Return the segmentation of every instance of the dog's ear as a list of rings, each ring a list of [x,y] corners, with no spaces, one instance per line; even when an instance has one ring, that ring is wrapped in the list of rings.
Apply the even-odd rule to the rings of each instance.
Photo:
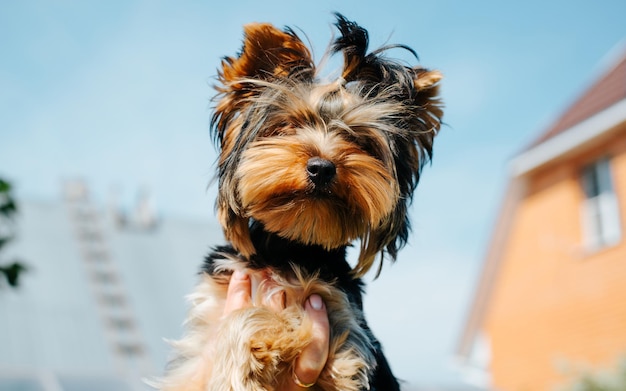
[[[335,13],[337,20],[335,24],[341,35],[333,42],[332,49],[332,53],[342,52],[344,59],[344,65],[342,73],[342,78],[347,81],[353,81],[358,77],[366,57],[369,41],[368,32],[356,23],[349,20],[339,13]]]
[[[264,23],[252,23],[244,26],[244,40],[241,52],[237,58],[228,57],[223,60],[221,78],[225,82],[232,82],[244,78],[257,78],[265,80],[286,77],[303,72],[310,72],[313,67],[311,56],[309,50],[297,35],[290,29],[280,30],[270,24]]]
[[[410,156],[412,164],[407,165],[408,173],[398,173],[400,179],[404,178],[408,180],[406,191],[412,193],[419,179],[419,175],[423,167],[432,157],[432,153],[434,138],[440,130],[443,114],[443,105],[439,95],[439,82],[443,76],[438,70],[428,70],[417,66],[409,71],[412,76],[412,85],[408,87],[405,100],[406,113],[403,123],[403,127],[406,131],[405,137],[414,142],[400,146],[399,155]],[[410,195],[405,193],[401,183],[401,192],[403,196]],[[404,168],[400,161],[396,161],[400,168]]]
[[[413,84],[415,91],[412,95],[412,99],[414,108],[417,112],[418,120],[423,124],[419,127],[431,134],[432,139],[440,129],[443,115],[443,105],[439,93],[439,83],[443,76],[438,70],[429,70],[418,67],[413,69]]]
[[[296,34],[290,29],[280,30],[270,24],[254,23],[244,26],[244,37],[242,50],[237,57],[226,57],[222,60],[221,68],[218,72],[218,79],[221,85],[216,87],[220,94],[212,122],[217,133],[217,137],[222,140],[229,123],[248,102],[249,98],[261,92],[264,88],[262,83],[255,83],[255,81],[275,81],[279,79],[290,78],[297,80],[309,80],[313,78],[315,69],[310,52],[306,46]]]
[[[382,92],[386,94],[385,98],[392,99],[402,99],[413,87],[413,80],[409,68],[397,62],[385,59],[382,53],[390,49],[399,48],[406,50],[417,58],[415,51],[406,45],[387,45],[368,53],[369,37],[367,31],[356,23],[348,20],[342,14],[335,14],[337,19],[335,25],[342,34],[334,42],[332,46],[332,53],[342,52],[344,59],[342,77],[347,82],[357,81],[366,86],[367,95],[371,98]]]

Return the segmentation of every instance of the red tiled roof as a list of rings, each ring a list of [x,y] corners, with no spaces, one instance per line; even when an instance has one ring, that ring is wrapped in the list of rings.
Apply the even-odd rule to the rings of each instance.
[[[568,108],[539,138],[532,143],[531,148],[563,132],[586,119],[587,119],[618,102],[626,98],[626,50],[623,49],[618,61],[613,63],[611,68],[609,69]]]

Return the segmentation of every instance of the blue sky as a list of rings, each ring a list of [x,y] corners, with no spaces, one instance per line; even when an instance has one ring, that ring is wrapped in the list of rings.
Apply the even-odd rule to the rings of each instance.
[[[370,285],[366,303],[369,320],[385,346],[398,376],[418,384],[454,384],[459,381],[450,359],[461,326],[506,181],[508,161],[544,129],[597,76],[608,53],[626,38],[626,4],[623,0],[575,1],[349,1],[231,1],[215,5],[207,1],[26,1],[0,3],[0,175],[13,181],[21,198],[48,200],[59,198],[60,180],[79,176],[87,179],[103,203],[114,186],[129,204],[140,188],[149,187],[162,214],[197,219],[212,219],[214,188],[206,188],[213,174],[215,150],[208,133],[213,82],[220,57],[237,53],[241,42],[241,25],[255,20],[300,28],[312,42],[316,58],[320,59],[331,37],[332,11],[339,11],[369,29],[372,49],[387,42],[408,44],[418,52],[422,65],[442,70],[446,126],[436,140],[433,165],[426,168],[412,207],[414,233],[397,264],[385,269],[381,278]]]

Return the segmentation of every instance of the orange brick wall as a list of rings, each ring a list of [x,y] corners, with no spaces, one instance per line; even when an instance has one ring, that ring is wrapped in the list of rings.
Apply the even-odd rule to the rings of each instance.
[[[504,250],[484,326],[485,330],[490,337],[492,352],[491,370],[495,387],[504,391],[516,391],[553,390],[564,382],[562,370],[567,365],[584,363],[602,367],[612,367],[622,355],[626,357],[626,128],[617,138],[573,160],[546,169],[527,178],[525,196],[514,212],[513,224]],[[578,176],[581,165],[609,153],[613,157],[612,170],[615,189],[620,203],[622,241],[616,246],[590,254],[585,252],[582,246],[580,210],[583,195]]]

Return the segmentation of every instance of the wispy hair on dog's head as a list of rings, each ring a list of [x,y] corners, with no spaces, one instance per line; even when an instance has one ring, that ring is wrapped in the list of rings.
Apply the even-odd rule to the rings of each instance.
[[[319,81],[310,51],[293,30],[280,30],[269,24],[252,24],[245,26],[243,48],[238,57],[225,57],[218,75],[218,95],[212,125],[221,150],[218,165],[219,191],[216,209],[227,238],[245,257],[256,253],[248,232],[251,220],[261,222],[267,230],[291,240],[332,249],[360,240],[361,248],[354,274],[361,275],[370,269],[378,253],[387,254],[393,260],[408,238],[409,226],[407,211],[423,165],[431,158],[434,137],[440,128],[443,108],[438,97],[439,72],[411,66],[384,57],[383,52],[393,46],[413,50],[403,45],[388,46],[368,53],[368,35],[365,29],[338,14],[336,25],[341,35],[333,42],[331,53],[343,53],[344,61],[340,79],[330,83]]]

